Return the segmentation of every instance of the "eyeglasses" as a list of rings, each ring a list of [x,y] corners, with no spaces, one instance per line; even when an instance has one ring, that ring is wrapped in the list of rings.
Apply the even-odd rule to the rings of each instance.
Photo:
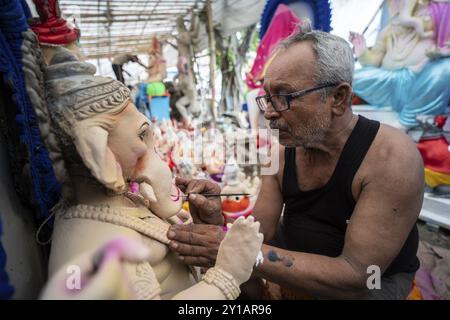
[[[299,98],[305,95],[318,90],[329,87],[334,87],[339,84],[324,84],[319,86],[292,93],[287,94],[283,94],[265,95],[256,97],[256,101],[260,110],[264,112],[267,110],[268,103],[270,102],[275,111],[280,112],[290,109],[290,102],[294,99]]]

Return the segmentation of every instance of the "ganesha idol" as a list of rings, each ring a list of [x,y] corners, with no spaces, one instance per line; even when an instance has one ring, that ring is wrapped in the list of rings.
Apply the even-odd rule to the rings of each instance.
[[[98,250],[118,238],[136,242],[148,248],[148,257],[143,261],[136,259],[122,262],[119,272],[107,273],[112,283],[116,276],[127,280],[127,290],[119,290],[106,298],[157,299],[235,299],[240,293],[239,286],[249,279],[263,240],[258,223],[251,219],[241,219],[236,221],[228,232],[219,248],[216,265],[207,271],[201,281],[197,281],[195,271],[189,268],[169,250],[167,234],[171,219],[179,213],[182,203],[179,189],[175,186],[168,166],[158,155],[155,149],[155,139],[151,122],[139,112],[130,100],[130,92],[123,84],[110,78],[94,76],[96,70],[93,65],[79,61],[71,52],[64,48],[58,48],[45,72],[48,113],[51,119],[49,126],[41,125],[49,131],[44,133],[57,176],[63,185],[63,198],[61,204],[54,209],[55,219],[49,264],[49,277],[54,280],[64,270],[89,256],[108,261],[107,257],[97,256],[94,252],[112,252]],[[107,276],[104,281],[91,281],[91,273],[82,274],[81,291],[89,290],[91,298],[105,298],[103,287],[109,285]],[[52,284],[46,291],[46,297],[66,297],[69,290],[62,279],[60,284]],[[240,246],[244,238],[246,246]]]
[[[380,31],[375,44],[372,48],[367,48],[364,37],[356,33],[351,33],[350,40],[354,46],[355,54],[364,68],[355,71],[353,89],[356,94],[370,104],[376,106],[391,106],[399,115],[399,121],[402,126],[411,127],[417,124],[416,116],[421,115],[436,115],[445,113],[450,100],[450,2],[446,0],[390,0],[386,3],[389,20],[385,27]]]

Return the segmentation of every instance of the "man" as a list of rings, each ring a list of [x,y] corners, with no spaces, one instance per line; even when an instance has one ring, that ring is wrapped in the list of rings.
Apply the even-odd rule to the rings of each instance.
[[[278,174],[262,177],[262,186],[254,211],[255,218],[260,221],[265,240],[262,250],[265,262],[255,267],[254,274],[300,295],[318,298],[334,298],[405,299],[411,290],[414,275],[419,265],[416,255],[418,244],[418,233],[415,225],[423,201],[423,164],[419,153],[409,137],[393,128],[353,114],[351,108],[353,64],[352,52],[346,41],[336,36],[318,31],[300,32],[286,40],[266,72],[264,86],[267,96],[256,98],[272,129],[279,129],[280,151],[280,168]],[[172,226],[168,233],[172,247],[187,264],[212,266],[223,231],[213,224],[221,224],[220,200],[191,194],[189,198],[191,211],[195,224],[184,226]],[[216,193],[221,190],[214,184],[202,180],[192,181],[178,179],[178,184],[185,193]],[[284,203],[285,207],[279,235],[274,239]],[[266,244],[273,238],[276,246]]]
[[[137,63],[143,67],[147,69],[149,68],[143,64],[138,58],[136,55],[134,55],[127,53],[122,54],[118,55],[113,59],[112,64],[112,68],[118,81],[119,81],[125,84],[123,74],[123,72],[125,72],[129,75],[130,75],[128,72],[123,69],[123,65],[129,62],[133,62]]]

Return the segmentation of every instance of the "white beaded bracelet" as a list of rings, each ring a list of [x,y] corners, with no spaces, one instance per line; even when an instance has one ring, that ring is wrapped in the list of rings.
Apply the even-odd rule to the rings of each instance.
[[[264,262],[264,257],[262,251],[260,250],[256,258],[255,267],[257,267]]]
[[[213,267],[208,270],[202,279],[207,283],[213,285],[220,289],[224,295],[228,300],[235,300],[240,294],[240,290],[239,286],[236,282],[232,275],[228,273],[219,267]]]

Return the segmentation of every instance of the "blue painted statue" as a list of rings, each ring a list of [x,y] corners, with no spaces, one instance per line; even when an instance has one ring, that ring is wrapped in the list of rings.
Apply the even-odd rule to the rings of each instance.
[[[388,0],[386,4],[389,17],[384,27],[380,32],[373,48],[367,48],[363,36],[356,33],[350,33],[350,40],[353,44],[356,56],[364,68],[355,71],[353,87],[355,93],[370,104],[376,106],[391,106],[399,115],[400,124],[406,127],[417,125],[416,115],[435,115],[445,113],[450,100],[450,2],[446,0],[442,1],[398,0]]]

